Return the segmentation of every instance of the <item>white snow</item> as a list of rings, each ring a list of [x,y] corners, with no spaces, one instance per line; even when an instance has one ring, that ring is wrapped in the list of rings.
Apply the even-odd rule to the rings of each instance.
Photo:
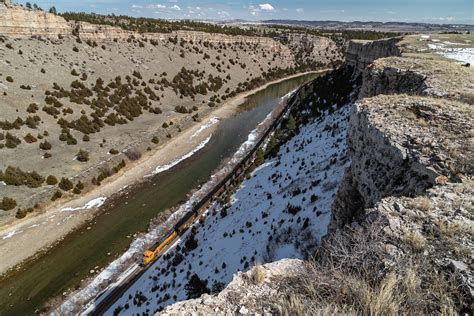
[[[100,293],[106,287],[109,289],[113,286],[108,284],[112,280],[116,280],[118,275],[122,276],[125,267],[128,269],[132,260],[141,260],[141,255],[145,246],[150,244],[157,240],[158,236],[169,229],[177,219],[181,217],[192,208],[193,204],[203,196],[221,179],[235,166],[254,144],[257,138],[266,128],[272,119],[273,114],[269,114],[250,134],[246,142],[240,146],[239,150],[234,155],[227,165],[210,177],[210,181],[201,186],[201,188],[191,196],[191,198],[172,214],[168,220],[157,227],[153,227],[149,232],[135,239],[125,253],[108,266],[90,283],[84,288],[72,294],[59,308],[56,314],[69,314],[75,311],[74,307],[81,306],[83,307]],[[272,166],[277,161],[270,161],[259,167],[259,170]],[[229,269],[228,278],[230,279],[233,272]],[[341,133],[345,133],[344,126],[342,126]],[[346,142],[342,142],[343,148]],[[182,242],[178,239],[177,244]]]
[[[448,47],[449,44],[455,44],[453,43],[446,42],[442,43],[429,43],[428,48],[432,49],[438,54],[461,63],[467,63],[474,64],[474,48],[462,48]],[[460,45],[458,42],[456,45]]]
[[[206,145],[210,140],[212,136],[211,134],[196,147],[193,150],[179,158],[165,165],[156,167],[157,168],[153,171],[152,175],[155,175],[167,170],[175,166],[181,162],[192,156],[197,152],[206,146]]]
[[[106,199],[106,197],[98,197],[86,203],[84,206],[76,208],[72,208],[70,207],[61,209],[61,211],[67,211],[69,212],[81,210],[86,210],[94,208],[97,208],[101,206],[105,203]]]
[[[289,98],[296,92],[298,88],[297,88],[293,90],[288,93],[281,98],[283,100]]]
[[[0,185],[5,186],[6,186],[6,183],[4,181],[0,181]]]
[[[191,135],[190,139],[192,139],[199,135],[201,132],[210,127],[216,124],[220,121],[217,117],[214,116],[209,119],[208,123],[205,124],[201,126],[200,127],[193,135]]]
[[[8,239],[14,236],[15,235],[19,234],[23,231],[18,231],[14,230],[2,236],[3,241],[4,239]]]
[[[186,252],[182,251],[191,229],[161,258],[157,260],[106,314],[111,316],[117,307],[129,306],[121,314],[153,313],[157,310],[176,301],[187,299],[185,287],[190,276],[195,273],[202,279],[207,280],[209,288],[221,281],[224,285],[230,282],[234,273],[248,269],[257,262],[269,262],[285,258],[304,258],[307,252],[311,253],[325,234],[330,220],[332,202],[345,170],[349,165],[349,160],[346,154],[347,119],[349,111],[349,105],[301,128],[300,133],[280,148],[278,157],[270,160],[255,170],[249,179],[245,180],[233,196],[224,214],[222,205],[214,204],[206,211],[205,220],[194,225],[197,248]],[[300,209],[294,214],[288,213],[288,204]],[[183,253],[182,261],[177,260],[176,253]],[[146,302],[138,302],[141,295],[146,298]],[[256,135],[252,135],[248,141],[254,141]]]

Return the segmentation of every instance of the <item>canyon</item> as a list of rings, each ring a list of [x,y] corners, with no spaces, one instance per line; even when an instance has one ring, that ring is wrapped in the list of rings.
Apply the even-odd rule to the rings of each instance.
[[[342,57],[340,50],[332,40],[322,37],[296,37],[286,45],[267,37],[235,36],[188,31],[142,34],[113,27],[66,20],[60,16],[0,2],[0,41],[0,77],[2,129],[0,133],[0,198],[4,210],[0,212],[1,246],[10,259],[1,262],[3,272],[64,236],[72,230],[93,217],[99,206],[123,188],[144,180],[156,167],[170,163],[197,147],[209,137],[212,129],[190,138],[210,119],[216,115],[223,119],[230,116],[249,93],[269,82],[313,70],[323,69],[338,64]],[[51,216],[63,224],[45,232],[42,224],[50,221]],[[35,240],[18,253],[18,243],[25,244],[25,240]],[[88,209],[88,212],[67,213],[62,210]]]
[[[380,313],[385,314],[414,313],[418,314],[472,312],[474,280],[470,264],[473,231],[472,132],[472,69],[437,56],[414,51],[410,44],[419,39],[419,34],[408,37],[383,41],[351,43],[348,48],[345,67],[351,69],[358,86],[358,96],[351,103],[347,134],[347,155],[350,162],[332,203],[328,230],[315,252],[302,258],[287,258],[257,265],[251,269],[238,271],[224,290],[213,295],[205,294],[198,298],[176,303],[157,313],[161,315],[221,313],[276,313],[285,314]],[[328,95],[315,86],[313,100]],[[341,73],[328,74],[325,80],[337,80]],[[300,126],[302,134],[306,127]],[[430,299],[425,291],[432,293]]]

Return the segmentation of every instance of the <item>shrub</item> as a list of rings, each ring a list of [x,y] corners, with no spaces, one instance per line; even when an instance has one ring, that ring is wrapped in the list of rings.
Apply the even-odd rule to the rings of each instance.
[[[138,149],[134,148],[129,148],[131,149],[127,149],[124,153],[128,159],[132,161],[137,160],[141,157],[141,154]]]
[[[49,175],[46,179],[46,183],[49,185],[56,185],[58,182],[57,178],[55,176],[51,175]]]
[[[85,133],[82,140],[85,142],[86,142],[90,141],[90,137],[86,134]]]
[[[58,187],[64,191],[68,191],[72,189],[73,189],[74,186],[72,182],[67,178],[65,178],[63,177],[59,183]]]
[[[29,172],[24,172],[19,168],[15,168],[9,165],[4,172],[0,172],[0,180],[4,181],[8,185],[13,185],[17,186],[26,185],[31,188],[36,188],[40,186],[44,182],[44,178],[35,171]]]
[[[89,153],[86,151],[81,149],[76,156],[77,160],[80,162],[87,162],[89,159]]]
[[[62,197],[62,194],[58,189],[53,195],[51,198],[52,201],[54,201]]]
[[[79,52],[79,50],[75,45],[73,48],[74,53],[75,52]]]
[[[176,112],[179,113],[186,114],[184,113],[189,113],[189,110],[184,106],[176,106],[175,109]]]
[[[78,190],[83,190],[84,188],[84,184],[80,181],[76,184],[76,188],[80,189]]]
[[[8,132],[7,133],[5,137],[6,140],[5,145],[6,147],[11,149],[14,148],[21,143],[20,139],[18,137],[14,136]]]
[[[16,200],[13,199],[8,197],[4,197],[0,203],[0,209],[7,211],[14,209],[16,206],[17,205]]]
[[[79,76],[79,73],[75,70],[77,69],[73,69],[71,72],[71,75],[75,76]]]
[[[24,137],[24,140],[28,143],[33,143],[37,141],[37,140],[34,136],[29,133]]]
[[[115,155],[119,153],[118,150],[117,150],[113,148],[112,149],[111,148],[109,152],[111,155]]]
[[[187,296],[188,299],[199,298],[202,294],[206,293],[210,293],[210,291],[207,287],[208,280],[201,280],[197,274],[193,274],[185,287],[186,292]]]
[[[158,137],[154,136],[151,141],[155,144],[158,144],[159,142],[159,141]]]
[[[52,145],[46,140],[44,141],[39,144],[39,148],[43,150],[50,150],[52,147]]]
[[[301,207],[300,206],[288,205],[287,208],[287,212],[293,215],[296,215],[301,209]]]
[[[15,217],[19,219],[26,217],[27,213],[27,210],[22,209],[18,209],[16,213]]]
[[[6,79],[7,82],[13,83],[14,81],[12,77],[11,76],[7,76]]]

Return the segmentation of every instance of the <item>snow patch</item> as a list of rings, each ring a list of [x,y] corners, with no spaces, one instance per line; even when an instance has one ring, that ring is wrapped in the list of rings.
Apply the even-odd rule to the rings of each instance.
[[[461,63],[467,63],[474,64],[474,48],[458,48],[448,47],[446,43],[449,43],[447,42],[443,43],[432,43],[428,44],[428,48],[432,49],[438,54]],[[460,45],[457,42],[456,45]]]
[[[101,206],[105,203],[106,199],[106,197],[99,197],[97,198],[92,200],[88,202],[83,206],[82,207],[74,208],[68,207],[70,208],[64,208],[60,210],[62,211],[67,211],[69,212],[81,210],[86,210],[94,208],[97,208]]]
[[[157,168],[153,171],[152,175],[155,175],[170,169],[178,164],[194,155],[194,154],[206,146],[206,145],[210,140],[212,136],[213,135],[210,135],[195,148],[193,150],[179,158],[165,165],[156,167]]]
[[[203,125],[192,135],[191,135],[190,139],[192,139],[199,135],[201,132],[210,127],[216,124],[220,121],[219,118],[215,117],[211,117],[207,123]]]
[[[14,230],[2,236],[2,238],[3,240],[8,239],[14,236],[15,235],[19,234],[23,231],[18,231]]]

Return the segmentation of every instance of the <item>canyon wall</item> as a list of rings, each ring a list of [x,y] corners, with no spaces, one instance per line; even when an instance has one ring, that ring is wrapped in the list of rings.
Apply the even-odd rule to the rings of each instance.
[[[176,31],[169,33],[139,33],[131,31],[127,31],[120,28],[106,25],[99,25],[76,21],[66,21],[63,17],[45,12],[36,10],[31,10],[18,6],[0,3],[0,34],[6,36],[16,38],[22,38],[34,36],[40,36],[55,39],[59,37],[70,37],[74,34],[85,40],[109,41],[114,40],[126,40],[131,37],[152,39],[167,42],[171,38],[176,38],[196,42],[207,42],[215,44],[236,44],[243,43],[260,45],[269,49],[273,52],[286,56],[292,55],[292,51],[290,47],[268,37],[246,36],[233,36],[222,34],[201,32],[197,31]],[[315,55],[321,52],[336,52],[336,47],[334,42],[324,37],[316,37],[310,38],[298,36],[293,36],[290,42],[298,46],[310,45]]]
[[[60,34],[71,34],[72,29],[65,19],[59,16],[41,11],[24,9],[24,8],[17,6],[12,6],[0,3],[0,34],[5,36],[16,37],[25,37],[35,35],[48,36],[52,36],[56,37]]]
[[[346,60],[347,64],[354,67],[357,71],[361,72],[376,59],[391,56],[399,56],[401,53],[399,49],[396,44],[399,39],[397,38],[390,38],[390,39],[375,41],[365,41],[361,40],[355,41],[349,41],[346,52]]]

